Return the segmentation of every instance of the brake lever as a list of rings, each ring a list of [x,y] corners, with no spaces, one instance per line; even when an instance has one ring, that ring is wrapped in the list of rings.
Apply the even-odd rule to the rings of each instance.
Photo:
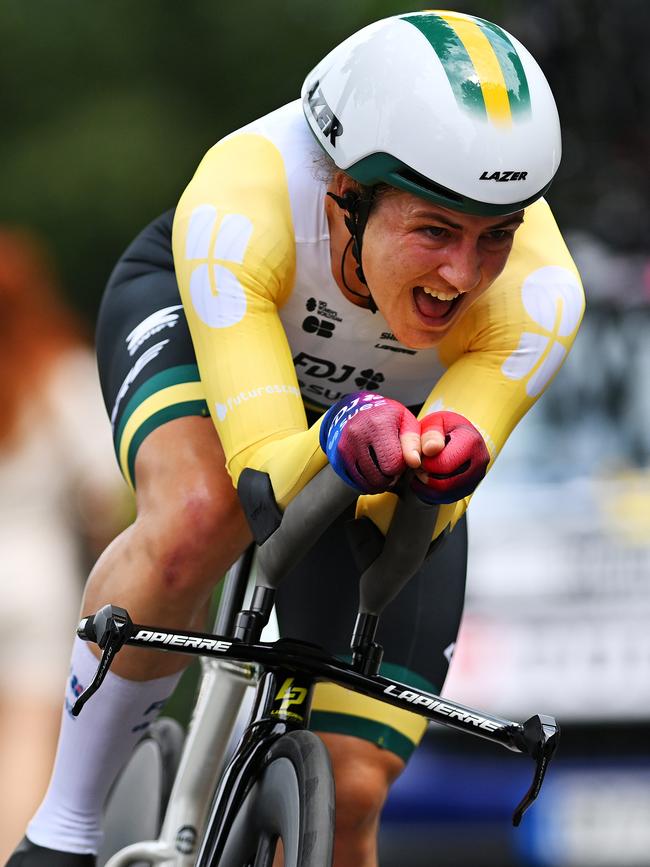
[[[126,610],[117,606],[107,605],[98,610],[95,615],[82,619],[77,627],[77,634],[82,640],[95,642],[103,651],[97,670],[91,683],[75,702],[71,711],[73,716],[77,717],[86,703],[99,689],[108,672],[116,654],[133,634],[133,626],[130,616]]]
[[[522,750],[535,759],[536,765],[533,782],[514,812],[513,817],[513,826],[518,827],[525,811],[531,806],[538,796],[549,764],[557,749],[560,737],[560,728],[554,717],[546,715],[535,715],[524,723],[519,745]]]

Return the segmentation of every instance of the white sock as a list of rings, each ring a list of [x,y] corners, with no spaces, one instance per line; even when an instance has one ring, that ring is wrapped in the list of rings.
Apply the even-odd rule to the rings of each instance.
[[[107,793],[143,732],[157,717],[163,704],[173,691],[182,673],[142,682],[127,680],[109,671],[99,691],[89,700],[78,717],[72,717],[71,708],[78,695],[90,684],[99,663],[85,642],[77,638],[73,647],[71,671],[67,687],[57,754],[50,785],[43,801],[27,829],[27,836],[35,844],[64,852],[77,853],[96,853],[101,839],[100,821]]]

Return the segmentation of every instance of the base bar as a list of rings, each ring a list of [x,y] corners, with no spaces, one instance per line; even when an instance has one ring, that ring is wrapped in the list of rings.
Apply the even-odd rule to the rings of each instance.
[[[330,681],[405,710],[417,713],[431,721],[499,744],[515,752],[532,755],[521,724],[500,718],[442,698],[438,695],[417,690],[408,685],[379,676],[368,677],[345,662],[326,653],[318,647],[305,642],[283,639],[273,643],[246,644],[212,634],[188,631],[178,632],[158,627],[133,624],[132,636],[125,642],[130,645],[257,664],[269,669],[287,667],[320,680]]]

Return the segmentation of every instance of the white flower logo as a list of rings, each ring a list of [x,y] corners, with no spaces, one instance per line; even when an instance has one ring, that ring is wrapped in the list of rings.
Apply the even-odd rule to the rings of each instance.
[[[531,273],[522,284],[522,301],[529,316],[546,333],[525,332],[521,335],[518,347],[502,365],[502,373],[510,379],[518,380],[529,377],[526,383],[526,392],[531,398],[539,395],[562,364],[567,351],[557,338],[571,336],[579,323],[583,307],[583,296],[578,279],[570,270],[557,266],[546,266]]]
[[[193,269],[190,280],[190,293],[195,310],[202,321],[212,328],[226,328],[240,322],[246,311],[246,299],[243,287],[230,268],[220,263],[242,264],[254,225],[246,216],[239,214],[225,214],[221,220],[214,242],[211,257],[210,250],[218,217],[217,209],[210,205],[201,205],[192,212],[186,242],[185,255],[188,260],[204,260]]]

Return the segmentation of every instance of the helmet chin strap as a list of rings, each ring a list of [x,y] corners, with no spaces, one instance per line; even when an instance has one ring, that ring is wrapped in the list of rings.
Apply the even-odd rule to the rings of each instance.
[[[341,274],[343,283],[347,291],[366,302],[366,307],[374,314],[378,310],[367,283],[363,270],[361,256],[363,236],[374,197],[374,187],[367,196],[362,196],[358,193],[349,190],[342,197],[330,192],[326,193],[345,213],[344,222],[351,236],[344,249],[341,261]],[[368,287],[368,295],[364,295],[349,286],[345,276],[345,258],[350,247],[357,265],[355,272],[358,279]]]

